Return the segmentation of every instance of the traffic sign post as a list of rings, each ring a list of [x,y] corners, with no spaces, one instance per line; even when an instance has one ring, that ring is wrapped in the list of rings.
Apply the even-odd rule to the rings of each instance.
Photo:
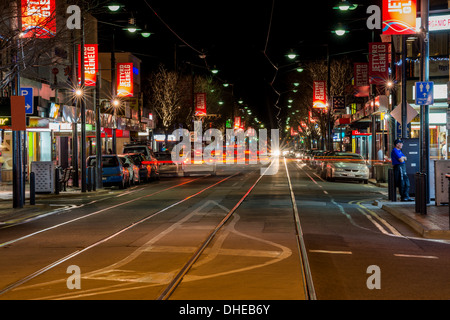
[[[428,82],[416,82],[415,85],[415,101],[416,105],[433,105],[434,103],[433,91],[434,83],[430,81],[426,81]]]

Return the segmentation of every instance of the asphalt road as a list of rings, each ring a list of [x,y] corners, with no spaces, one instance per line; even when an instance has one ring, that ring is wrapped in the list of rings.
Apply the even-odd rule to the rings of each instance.
[[[450,290],[447,266],[450,258],[448,242],[420,239],[408,227],[385,212],[372,205],[373,200],[387,197],[384,189],[352,182],[326,182],[301,162],[280,160],[278,174],[260,177],[259,170],[230,171],[216,176],[173,177],[123,190],[112,190],[96,197],[83,196],[48,200],[52,203],[71,205],[70,209],[24,223],[0,229],[0,299],[117,299],[158,300],[166,288],[173,281],[219,224],[224,222],[185,273],[168,299],[178,300],[303,300],[308,298],[304,262],[300,253],[287,175],[289,174],[297,207],[316,296],[318,300],[343,299],[449,299]],[[231,217],[223,222],[231,211]]]

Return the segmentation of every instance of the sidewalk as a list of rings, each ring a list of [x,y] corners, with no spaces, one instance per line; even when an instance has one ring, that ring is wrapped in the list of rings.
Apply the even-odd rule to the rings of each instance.
[[[402,202],[400,201],[394,202],[387,200],[376,201],[377,206],[401,220],[407,224],[421,236],[425,238],[436,239],[443,239],[450,240],[450,217],[448,205],[436,206],[434,201],[431,201],[427,208],[427,214],[423,215],[415,212],[415,202]],[[369,182],[374,185],[387,189],[387,183],[378,183],[374,180],[370,178]]]
[[[60,191],[60,195],[52,194],[36,194],[36,205],[30,205],[29,192],[29,186],[27,183],[25,190],[25,203],[23,208],[13,208],[13,199],[12,184],[0,183],[0,227],[3,226],[25,222],[43,215],[59,212],[68,206],[61,201],[61,205],[50,205],[46,204],[41,201],[47,199],[70,198],[84,196],[89,196],[98,195],[110,192],[112,190],[106,189],[97,189],[96,191],[86,192],[86,194],[81,194],[81,188],[67,187],[67,191]]]

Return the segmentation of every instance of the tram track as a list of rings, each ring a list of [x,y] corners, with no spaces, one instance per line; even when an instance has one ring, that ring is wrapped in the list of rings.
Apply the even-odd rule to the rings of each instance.
[[[130,224],[107,236],[102,238],[83,248],[66,255],[63,257],[48,264],[42,268],[8,285],[0,290],[0,297],[5,294],[37,277],[61,264],[106,242],[131,229],[189,200],[194,198],[203,193],[234,177],[238,176],[241,172],[237,172],[222,179],[198,191],[193,193],[188,196],[142,218]],[[195,179],[146,195],[129,200],[79,217],[35,232],[0,244],[0,248],[13,244],[25,239],[44,232],[81,220],[120,206],[143,199],[162,192],[188,183],[199,179]]]
[[[166,273],[166,280],[161,279],[154,282],[145,282],[141,283],[133,281],[128,283],[118,279],[121,284],[98,287],[81,292],[50,294],[40,294],[32,299],[70,299],[96,296],[106,294],[152,289],[151,297],[157,300],[168,300],[173,294],[194,265],[204,253],[206,254],[211,251],[210,245],[222,229],[230,229],[230,227],[224,228],[236,213],[237,219],[233,219],[232,225],[239,220],[238,210],[241,205],[249,196],[264,176],[259,173],[256,179],[252,181],[253,172],[243,180],[246,185],[245,189],[236,193],[230,193],[233,202],[227,205],[229,209],[217,203],[223,210],[219,220],[208,225],[208,230],[205,229],[199,241],[181,264],[169,264],[169,268],[176,269]],[[235,173],[192,193],[180,200],[174,202],[125,226],[118,230],[109,234],[94,242],[59,258],[54,257],[52,262],[39,269],[0,289],[0,300],[3,296],[8,297],[7,293],[18,290],[24,292],[30,289],[42,288],[65,282],[65,279],[53,280],[26,285],[32,280],[44,274],[62,264],[89,251],[93,251],[91,255],[98,251],[92,249],[108,243],[113,239],[165,212],[169,213],[173,209],[183,203],[183,207],[197,206],[200,202],[195,202],[191,204],[185,203],[187,201],[193,199],[208,190],[212,191],[217,186],[227,181],[234,188],[238,182],[231,179],[239,175],[239,173]],[[84,273],[83,278],[94,280],[106,279],[105,276],[119,270],[139,255],[145,252],[152,252],[154,247],[157,253],[159,248],[164,248],[164,245],[155,245],[157,240],[175,230],[183,230],[181,223],[187,222],[194,215],[190,214],[178,221],[172,222],[175,226],[166,229],[139,248],[128,257],[122,260],[117,260],[108,267],[101,267],[97,270]],[[306,280],[309,270],[302,252],[304,246],[299,245],[301,268],[300,272],[304,280],[303,285],[308,299],[315,299],[313,288]],[[273,251],[264,253],[255,251],[249,253],[258,255],[262,254],[267,257],[271,256],[272,260],[260,265],[268,265],[285,259],[290,256],[290,250],[280,245],[276,245],[281,251]],[[215,193],[208,192],[205,201],[210,202],[215,202],[216,198],[211,196]],[[286,165],[286,171],[290,192],[292,197],[292,187],[290,183],[289,173]],[[295,199],[294,197],[292,207],[295,214],[296,208]],[[261,240],[268,245],[275,245],[270,241]],[[251,236],[243,235],[249,239],[259,240]],[[153,270],[145,268],[151,276]],[[142,199],[151,195],[147,195],[136,198]],[[78,220],[64,222],[65,225]],[[189,253],[180,247],[182,253]],[[115,209],[120,205],[114,204]],[[85,254],[80,259],[85,259]],[[132,202],[133,199],[124,202]],[[126,267],[123,272],[127,272]],[[177,187],[173,186],[167,189]],[[205,206],[201,205],[199,209]],[[243,268],[238,270],[247,270]],[[193,213],[197,212],[196,208]],[[227,201],[231,201],[230,197]]]

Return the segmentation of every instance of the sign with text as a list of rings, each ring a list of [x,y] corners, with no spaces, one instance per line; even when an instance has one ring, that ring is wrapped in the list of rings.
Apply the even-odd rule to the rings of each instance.
[[[56,32],[55,0],[42,0],[38,1],[34,0],[21,0],[22,28],[22,38],[30,38],[34,37],[39,38],[50,38],[55,36]]]
[[[383,4],[382,15],[383,15],[382,30],[383,34],[388,35],[395,35],[416,34],[416,23],[417,9],[416,0],[383,0]]]
[[[317,108],[321,109],[326,108],[327,101],[326,100],[326,94],[327,96],[326,87],[326,81],[314,81],[313,84],[313,108]]]
[[[359,87],[362,86],[368,86],[369,84],[369,77],[368,79],[369,71],[369,64],[367,63],[354,63],[354,85]]]
[[[370,84],[380,85],[384,85],[388,79],[389,65],[389,60],[390,44],[388,43],[376,42],[378,43],[369,43],[369,80]]]
[[[120,97],[133,97],[134,94],[133,89],[133,64],[131,63],[118,63],[117,66],[117,96]]]
[[[432,105],[434,104],[433,87],[434,83],[432,82],[416,82],[415,85],[415,104],[418,105]]]
[[[19,90],[21,91],[21,96],[24,96],[25,98],[25,113],[28,114],[33,114],[34,112],[34,103],[33,88],[31,87],[23,87]]]
[[[446,31],[450,30],[450,15],[446,14],[448,15],[430,15],[429,18],[429,32],[442,31]],[[421,17],[417,17],[416,22],[416,32],[420,32],[421,22]]]
[[[195,96],[195,116],[205,116],[207,115],[206,108],[206,93],[196,93]]]
[[[96,87],[96,75],[98,68],[98,44],[86,44],[84,47],[84,58],[85,80],[85,86],[90,87]],[[81,59],[81,47],[82,46],[78,45],[78,61],[82,60]],[[81,70],[81,63],[79,63],[78,66],[79,83],[81,83],[81,76],[80,78]]]

